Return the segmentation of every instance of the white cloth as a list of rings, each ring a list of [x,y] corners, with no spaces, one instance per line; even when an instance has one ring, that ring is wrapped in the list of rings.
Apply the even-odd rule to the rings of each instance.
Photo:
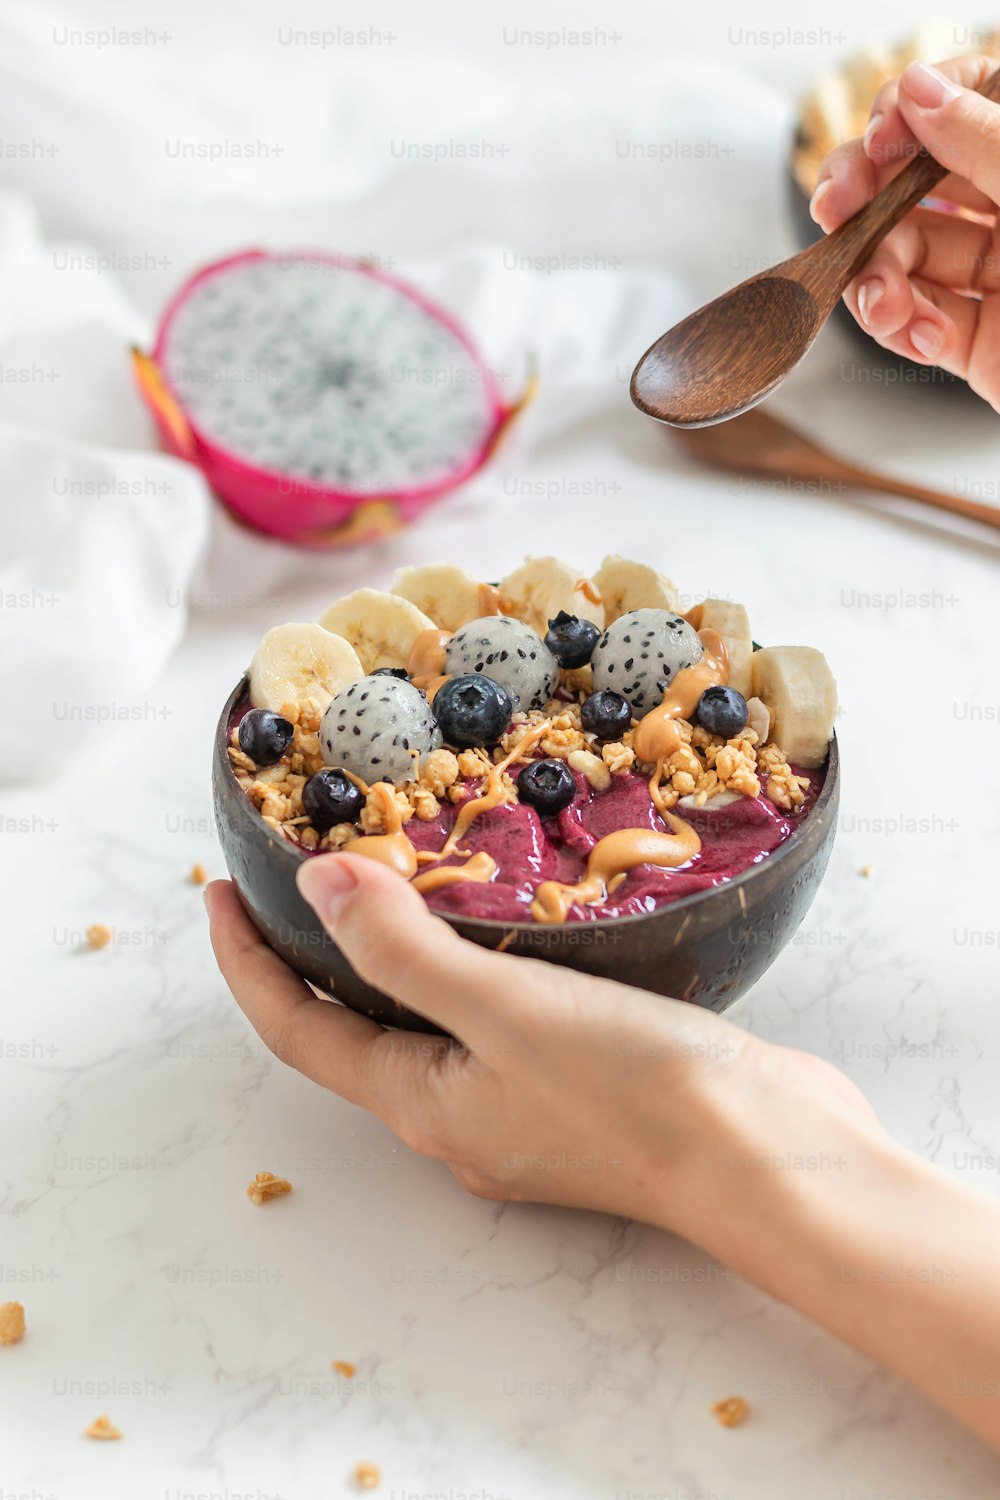
[[[221,26],[166,39],[136,23],[142,44],[80,38],[80,23],[28,1],[0,8],[0,451],[10,519],[0,531],[0,589],[12,596],[36,587],[60,595],[58,609],[0,611],[0,691],[45,719],[53,684],[73,703],[144,702],[185,624],[185,598],[242,609],[255,625],[308,617],[313,606],[358,583],[384,584],[393,566],[456,553],[487,574],[540,547],[504,528],[527,494],[538,534],[561,512],[578,537],[584,564],[616,549],[628,517],[656,503],[658,553],[687,527],[682,491],[694,472],[628,404],[627,375],[647,343],[694,305],[796,248],[787,204],[790,100],[735,70],[687,57],[545,74],[526,95],[522,77],[439,53],[422,60],[387,42],[336,49],[304,44],[291,26],[268,36]],[[287,248],[314,245],[378,258],[452,308],[513,394],[532,351],[541,367],[541,391],[509,449],[419,527],[389,542],[339,555],[307,555],[239,529],[210,499],[193,468],[154,453],[152,426],[132,383],[127,343],[147,344],[168,293],[203,261],[253,244]],[[903,431],[907,391],[873,404],[842,372],[856,352],[844,333],[830,333],[782,398],[788,410],[858,457],[900,463],[909,450],[933,464],[938,447],[917,415],[892,453],[884,453],[885,404]],[[992,468],[995,430],[971,404],[958,416],[964,448]],[[26,772],[14,726],[0,736],[0,778]],[[733,586],[663,556],[664,566],[697,584]],[[77,750],[95,734],[87,720],[78,724]],[[35,765],[44,774],[60,759],[56,747]],[[66,493],[52,491],[54,474],[66,475]],[[724,481],[701,478],[709,497]]]

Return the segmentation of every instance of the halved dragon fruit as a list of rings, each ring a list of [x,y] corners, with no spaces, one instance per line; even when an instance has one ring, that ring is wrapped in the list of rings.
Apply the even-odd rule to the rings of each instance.
[[[479,469],[526,398],[505,406],[491,374],[458,324],[415,290],[367,264],[324,254],[251,251],[211,264],[188,281],[167,306],[151,356],[133,350],[137,378],[168,450],[197,464],[219,497],[239,516],[261,530],[310,547],[338,546],[395,531]]]

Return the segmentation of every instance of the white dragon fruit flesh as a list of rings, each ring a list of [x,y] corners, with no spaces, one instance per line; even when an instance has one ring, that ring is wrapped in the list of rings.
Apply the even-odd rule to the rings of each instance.
[[[523,710],[540,709],[551,698],[559,683],[559,663],[541,638],[531,627],[519,620],[508,616],[487,616],[469,622],[452,635],[445,648],[445,671],[452,676],[479,672],[505,687],[516,705]]]
[[[425,694],[403,679],[382,673],[363,677],[337,694],[326,708],[320,727],[320,745],[326,765],[347,770],[367,783],[385,780],[398,784],[416,778],[423,756],[442,745],[442,736]]]
[[[636,715],[641,715],[661,701],[664,691],[678,671],[699,661],[704,653],[702,643],[692,625],[681,616],[660,609],[642,608],[622,615],[609,626],[595,646],[591,660],[594,690],[612,689],[627,699]]]

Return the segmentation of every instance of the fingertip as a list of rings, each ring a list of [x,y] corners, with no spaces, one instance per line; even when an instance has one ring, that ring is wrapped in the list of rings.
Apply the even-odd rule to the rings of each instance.
[[[219,909],[220,901],[225,900],[224,892],[229,892],[233,890],[232,881],[219,879],[210,882],[203,888],[202,897],[210,920]]]
[[[876,310],[884,300],[886,289],[884,279],[879,276],[873,276],[861,283],[857,293],[858,310],[861,321],[866,327],[870,328],[874,326]]]
[[[850,151],[845,148],[833,158],[824,176],[820,180],[810,202],[810,214],[826,234],[838,227],[860,209],[872,195],[872,169],[866,158],[857,151],[858,142],[853,142]]]
[[[960,97],[962,90],[940,69],[920,61],[914,61],[907,66],[900,78],[900,92],[913,104],[923,110],[935,110]]]
[[[884,116],[880,111],[872,114],[864,133],[862,141],[862,146],[865,153],[872,161],[878,159],[873,153],[873,144],[884,121]]]
[[[832,177],[828,176],[819,181],[810,200],[809,207],[809,212],[812,219],[823,227],[821,216],[822,203],[827,195],[832,184]]]
[[[910,343],[917,357],[934,364],[940,360],[948,338],[949,330],[944,321],[933,320],[925,316],[921,316],[913,321],[908,331]]]
[[[335,924],[347,899],[357,888],[359,871],[355,871],[355,862],[339,852],[307,858],[297,870],[296,881],[300,893],[327,927]]]
[[[884,250],[863,274],[853,289],[853,299],[856,317],[863,328],[877,338],[888,337],[904,327],[913,315],[914,303],[912,288],[903,270]]]

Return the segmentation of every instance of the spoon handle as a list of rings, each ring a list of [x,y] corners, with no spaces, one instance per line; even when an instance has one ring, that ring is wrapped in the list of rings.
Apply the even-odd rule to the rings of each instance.
[[[845,481],[863,488],[893,496],[910,499],[944,512],[968,518],[1000,531],[1000,508],[955,495],[921,486],[867,469],[844,464],[840,475]]]
[[[949,173],[922,148],[909,165],[856,214],[815,246],[816,259],[815,290],[823,290],[833,301],[837,300],[883,238],[913,208]],[[989,76],[977,91],[985,97],[1000,103],[1000,68]]]

